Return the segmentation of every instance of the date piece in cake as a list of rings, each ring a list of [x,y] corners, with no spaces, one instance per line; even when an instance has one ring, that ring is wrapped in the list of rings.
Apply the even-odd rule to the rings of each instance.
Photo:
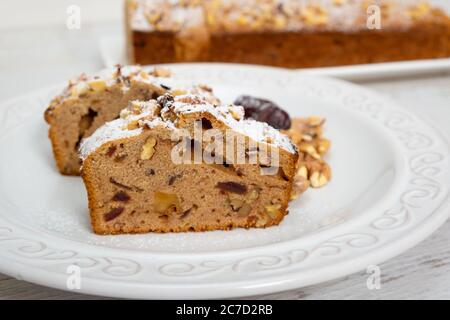
[[[170,77],[170,71],[162,68],[143,68],[136,66],[123,67],[118,66],[116,70],[109,70],[95,76],[83,75],[71,81],[61,94],[54,98],[45,112],[45,119],[50,126],[49,131],[49,136],[52,144],[54,156],[59,170],[62,174],[71,175],[79,175],[80,166],[78,152],[80,141],[89,136],[101,125],[118,117],[121,110],[127,106],[128,102],[137,99],[148,99],[155,98],[167,92],[174,94],[181,94],[189,91],[207,95],[214,99],[209,88],[202,86],[194,87],[185,89],[174,83],[174,79]]]
[[[425,0],[217,0],[127,0],[125,13],[128,57],[131,63],[149,64],[170,62],[207,61],[233,62],[270,65],[294,68],[333,66],[419,59],[443,58],[450,56],[450,19],[444,11],[431,5]]]
[[[223,230],[239,227],[248,228],[278,225],[286,214],[292,190],[298,159],[297,149],[288,137],[266,124],[253,120],[244,120],[244,109],[238,105],[222,106],[210,104],[204,96],[188,94],[174,97],[167,94],[157,99],[144,102],[133,101],[121,114],[121,118],[107,123],[82,142],[79,154],[83,160],[82,176],[87,189],[92,226],[96,234],[110,234]]]

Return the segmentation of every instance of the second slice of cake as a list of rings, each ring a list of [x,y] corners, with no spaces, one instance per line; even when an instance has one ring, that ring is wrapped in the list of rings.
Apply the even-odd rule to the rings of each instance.
[[[244,112],[242,106],[214,106],[201,96],[188,94],[174,97],[167,94],[157,99],[144,102],[133,101],[121,114],[121,118],[105,124],[82,143],[80,151],[83,160],[82,175],[87,189],[92,226],[97,234],[198,231],[229,229],[236,227],[266,227],[278,224],[286,214],[295,175],[298,153],[289,138],[265,123],[243,119]]]

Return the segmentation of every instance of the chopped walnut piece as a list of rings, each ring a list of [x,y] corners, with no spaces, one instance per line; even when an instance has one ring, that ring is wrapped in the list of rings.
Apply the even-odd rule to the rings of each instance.
[[[134,121],[129,122],[126,127],[127,130],[134,130],[138,128],[139,128],[139,122],[138,120],[134,120]]]
[[[305,124],[309,127],[317,127],[321,126],[325,123],[325,119],[321,117],[314,116],[306,118],[306,120]]]
[[[321,187],[327,184],[331,178],[331,169],[328,164],[322,161],[317,161],[319,162],[310,162],[306,164],[306,165],[310,167],[309,172],[310,172],[309,179],[312,187],[317,188]]]
[[[172,207],[176,209],[179,208],[179,200],[177,195],[175,194],[166,193],[162,192],[155,192],[154,196],[153,209],[157,212],[161,213],[165,213],[166,211]]]
[[[247,204],[249,203],[245,203],[239,208],[238,212],[238,215],[241,217],[245,217],[249,215],[252,209],[251,205]]]
[[[239,25],[244,26],[249,24],[250,22],[249,18],[246,16],[242,14],[241,14],[236,18],[235,22]]]
[[[150,25],[157,25],[158,22],[161,21],[161,20],[163,16],[163,12],[159,11],[157,12],[151,11],[153,12],[147,12],[145,13],[145,17]]]
[[[175,97],[176,96],[184,95],[188,93],[187,90],[181,89],[171,89],[169,93],[170,95]]]
[[[310,186],[314,188],[318,188],[327,184],[331,178],[331,169],[327,163],[323,160],[323,156],[327,153],[331,145],[331,141],[323,137],[322,133],[325,120],[323,117],[313,117],[304,118],[294,118],[290,129],[283,132],[288,135],[299,150],[298,170],[294,181],[292,196],[295,199],[299,194],[303,192]]]
[[[86,93],[90,88],[88,84],[85,82],[79,82],[71,87],[70,92],[72,98],[77,98],[82,95]]]
[[[98,79],[97,80],[93,80],[88,83],[89,87],[95,91],[100,91],[105,90],[106,86],[106,82],[104,80]]]
[[[308,179],[308,170],[306,166],[305,165],[301,165],[303,166],[300,166],[297,172],[297,176],[299,176],[305,179]]]
[[[151,159],[154,154],[155,150],[155,147],[157,143],[156,139],[153,137],[149,137],[146,141],[142,148],[141,155],[141,160],[147,160]]]
[[[337,6],[340,6],[346,3],[348,1],[346,0],[333,0],[333,4]]]
[[[287,19],[285,17],[281,16],[276,16],[274,19],[274,23],[276,28],[279,29],[284,29],[287,25]]]
[[[148,79],[149,75],[145,70],[141,70],[139,74],[143,79]]]
[[[265,210],[268,215],[269,215],[271,219],[275,219],[279,214],[280,213],[281,205],[279,204],[275,204],[273,205],[269,205],[265,206]]]
[[[321,6],[317,4],[318,5],[310,5],[304,8],[301,12],[301,17],[306,24],[314,26],[322,25],[326,25],[328,22],[328,14],[326,10]]]
[[[294,200],[298,198],[300,194],[307,190],[310,185],[310,183],[308,179],[303,177],[299,175],[296,175],[295,179],[294,177],[294,181],[293,188],[291,194],[291,200]]]
[[[141,114],[142,110],[142,106],[140,102],[138,101],[131,101],[128,106],[127,108],[132,114],[137,115]]]
[[[266,216],[259,216],[257,219],[257,220],[255,224],[256,227],[263,227],[267,224],[268,220],[268,217]]]
[[[409,15],[412,19],[417,20],[421,19],[430,13],[431,8],[429,4],[425,2],[422,2],[418,4],[410,9],[408,13],[409,13]]]
[[[249,192],[248,199],[254,201],[252,200],[257,200],[259,197],[259,191],[256,189],[254,189]]]
[[[232,108],[230,109],[230,113],[234,119],[238,121],[241,120],[242,116],[237,111]]]
[[[322,157],[329,149],[331,145],[331,144],[330,140],[326,139],[318,139],[317,146],[317,150]]]
[[[315,159],[317,159],[317,160],[321,158],[320,154],[317,151],[313,145],[305,143],[298,145],[299,150],[308,154]]]
[[[244,202],[244,200],[243,199],[239,199],[235,198],[237,199],[230,199],[229,201],[231,206],[233,210],[233,211],[237,211],[243,206]]]
[[[324,173],[318,172],[320,171],[316,171],[312,173],[310,178],[311,184],[311,186],[316,188],[324,186],[328,181],[328,180]]]
[[[171,71],[169,69],[161,67],[155,67],[151,74],[156,77],[163,77],[167,78],[171,76]]]

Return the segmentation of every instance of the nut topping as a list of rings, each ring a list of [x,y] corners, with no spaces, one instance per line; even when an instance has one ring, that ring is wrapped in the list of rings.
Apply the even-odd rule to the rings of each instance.
[[[290,200],[294,200],[298,198],[298,196],[308,189],[310,183],[308,179],[301,176],[297,174],[294,179],[293,187]]]
[[[315,188],[318,188],[324,186],[328,181],[328,180],[324,173],[322,173],[318,171],[314,172],[313,172],[310,178],[311,186]]]
[[[418,4],[409,10],[409,12],[408,12],[411,18],[415,20],[418,20],[429,14],[431,8],[429,4],[425,2],[423,2]]]
[[[72,98],[77,98],[82,95],[86,93],[90,88],[88,84],[85,82],[79,82],[71,87],[70,93]]]
[[[330,140],[326,139],[320,139],[318,142],[317,150],[321,156],[325,154],[329,149],[331,144]]]
[[[175,97],[176,96],[184,95],[188,93],[189,92],[183,89],[173,89],[171,90],[170,91],[170,95]]]
[[[340,6],[346,3],[348,1],[346,0],[333,0],[333,4],[337,6]]]
[[[88,83],[89,87],[95,91],[103,91],[106,87],[106,82],[104,80],[96,79],[98,80],[93,80]]]
[[[331,169],[327,163],[321,158],[327,153],[330,148],[331,142],[322,136],[322,128],[325,122],[325,118],[313,116],[306,118],[294,118],[290,129],[283,132],[288,135],[297,147],[299,151],[299,155],[298,170],[294,182],[292,198],[296,198],[301,193],[305,191],[310,186],[316,188],[324,186],[331,178]]]
[[[134,121],[129,122],[127,125],[126,129],[129,130],[134,130],[138,128],[139,128],[139,122],[138,120],[134,120]]]
[[[151,74],[156,77],[165,77],[167,78],[171,76],[171,71],[169,69],[162,67],[155,67]]]
[[[326,11],[322,6],[318,5],[312,5],[308,6],[302,10],[301,15],[302,19],[304,20],[306,24],[314,26],[324,25],[328,23],[328,15]]]
[[[303,165],[303,166],[300,167],[297,172],[297,175],[304,178],[304,179],[308,179],[308,171],[307,167]]]

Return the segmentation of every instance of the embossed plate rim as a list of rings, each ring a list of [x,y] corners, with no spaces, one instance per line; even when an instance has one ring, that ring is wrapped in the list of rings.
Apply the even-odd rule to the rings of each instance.
[[[345,234],[338,234],[319,243],[298,249],[295,240],[253,249],[244,249],[220,253],[216,256],[209,254],[161,254],[141,255],[134,253],[129,255],[119,250],[76,245],[62,247],[49,242],[49,237],[42,237],[10,223],[0,216],[0,271],[25,280],[65,290],[67,277],[65,268],[73,262],[85,267],[87,273],[83,277],[82,292],[110,296],[136,298],[214,298],[243,296],[267,293],[295,288],[328,280],[364,269],[369,264],[379,263],[400,253],[418,243],[440,226],[448,217],[449,202],[447,185],[437,185],[445,194],[444,199],[439,192],[439,203],[433,201],[434,213],[428,213],[427,218],[408,226],[385,223],[402,214],[401,210],[396,214],[385,212],[377,223],[378,228],[384,227],[384,238],[371,238],[372,234],[363,226]],[[437,144],[444,147],[440,160],[444,175],[448,177],[448,144],[438,131],[412,114],[395,106],[393,102],[366,89],[338,80],[299,76],[288,71],[262,67],[224,64],[186,64],[171,66],[177,72],[190,72],[203,79],[216,78],[219,82],[238,74],[244,77],[240,81],[272,81],[278,85],[303,84],[305,94],[319,95],[330,94],[340,92],[355,92],[359,94],[349,96],[348,105],[353,104],[374,121],[388,107],[391,114],[397,113],[418,126],[417,133],[431,136]],[[430,166],[434,159],[429,157],[415,163],[419,154],[408,159],[412,170],[419,172],[418,178],[435,178],[436,171]],[[20,98],[14,102],[45,102],[56,89],[52,87]],[[398,118],[392,123],[387,122],[386,126],[399,133],[398,140],[408,145],[409,127],[405,128]],[[0,124],[4,122],[10,109],[0,116]],[[424,154],[436,155],[431,145]],[[421,187],[429,184],[431,180],[426,182],[417,181]],[[383,239],[396,240],[388,244],[383,243]],[[12,104],[11,100],[2,105]],[[26,106],[24,112],[29,112]],[[416,178],[412,173],[411,179]]]

